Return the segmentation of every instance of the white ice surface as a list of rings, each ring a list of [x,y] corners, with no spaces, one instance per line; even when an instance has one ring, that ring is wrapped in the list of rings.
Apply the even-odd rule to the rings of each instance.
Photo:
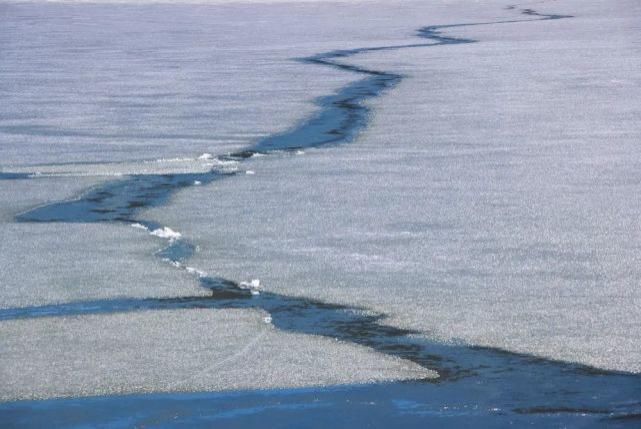
[[[289,156],[256,158],[241,167],[257,174],[238,176],[180,192],[169,206],[152,210],[143,217],[171,227],[199,246],[187,269],[247,282],[257,278],[265,290],[363,306],[388,313],[395,324],[423,330],[427,335],[631,371],[641,371],[639,204],[639,77],[639,3],[562,0],[530,5],[540,10],[578,15],[575,19],[450,29],[446,32],[481,40],[475,44],[379,52],[345,60],[408,75],[400,85],[373,103],[372,125],[352,145]],[[418,26],[523,18],[500,2],[443,1],[431,2],[227,6],[2,4],[0,87],[0,169],[76,176],[203,171],[202,153],[218,154],[238,149],[261,137],[290,127],[314,111],[311,100],[359,77],[327,68],[292,62],[291,58],[334,49],[420,43],[413,35]],[[217,311],[174,311],[0,322],[3,398],[36,397],[161,390],[224,389],[310,385],[412,377],[415,366],[322,338],[277,333],[261,313]],[[73,196],[94,178],[50,178],[1,182],[0,295],[4,307],[126,296],[181,296],[198,294],[197,279],[151,255],[167,241],[126,225],[14,224],[12,214],[37,204]],[[208,373],[209,365],[256,346],[253,364],[225,361],[226,371]],[[274,341],[251,343],[259,331]],[[155,160],[189,159],[175,164]],[[209,322],[220,330],[202,329]]]
[[[2,58],[0,69],[0,170],[20,165],[166,159],[198,156],[205,152],[220,154],[244,147],[256,139],[287,128],[315,110],[311,101],[356,77],[330,69],[315,70],[315,80],[309,81],[310,66],[291,59],[341,45],[349,35],[331,25],[313,30],[315,5],[300,8],[289,5],[230,5],[130,4],[16,3],[3,3],[0,11]]]
[[[34,224],[0,224],[3,238],[0,245],[0,308],[34,306],[86,300],[121,298],[172,297],[206,295],[207,291],[200,287],[196,279],[189,276],[152,254],[166,245],[166,241],[151,236],[143,231],[137,231],[125,225],[44,223]]]
[[[265,314],[256,311],[195,309],[178,311],[162,311],[55,319],[20,320],[0,323],[0,376],[0,400],[172,391],[201,391],[263,388],[276,386],[291,387],[313,386],[329,383],[360,383],[384,380],[433,377],[434,373],[406,361],[380,355],[367,349],[320,337],[282,333],[264,321]]]
[[[635,1],[606,2],[569,0],[531,4],[541,12],[573,14],[573,19],[448,29],[446,34],[479,39],[480,43],[371,53],[344,60],[410,76],[374,103],[372,123],[354,144],[327,150],[308,150],[304,155],[260,158],[242,166],[257,172],[180,193],[169,209],[153,210],[149,217],[176,226],[200,247],[191,265],[238,281],[258,277],[266,290],[364,306],[388,313],[395,324],[420,329],[432,338],[451,339],[613,369],[641,372],[641,221],[641,149],[641,81],[640,4]],[[476,3],[469,8],[453,7],[449,17],[438,7],[416,6],[423,25],[530,18],[501,8],[499,3]],[[418,41],[410,38],[393,43]]]
[[[197,158],[163,158],[140,161],[109,162],[97,163],[71,163],[23,165],[10,165],[0,168],[0,173],[26,174],[33,178],[62,177],[102,177],[113,180],[129,175],[173,174],[194,173],[204,173],[214,170],[223,173],[237,170],[236,162],[231,160],[225,161],[217,159],[206,159],[199,157]]]
[[[125,224],[15,223],[15,215],[32,207],[50,202],[73,198],[83,190],[101,182],[88,178],[49,178],[29,180],[0,181],[0,308],[35,306],[93,299],[193,296],[207,294],[196,281],[153,255],[157,251],[167,245],[166,240],[150,236],[147,231],[137,230]]]
[[[233,170],[236,165],[215,163],[213,156],[243,148],[262,137],[288,128],[317,110],[312,101],[359,77],[292,61],[322,51],[381,43],[380,38],[402,39],[417,25],[403,21],[413,14],[409,8],[390,22],[387,18],[404,9],[397,6],[354,4],[338,13],[335,5],[234,5],[222,6],[56,4],[11,2],[0,5],[2,58],[0,70],[0,172],[21,172],[39,176],[32,180],[0,181],[0,308],[7,308],[109,298],[187,296],[207,293],[196,283],[204,271],[190,264],[179,270],[152,255],[167,242],[131,225],[87,224],[16,224],[14,215],[33,206],[75,197],[85,188],[130,174],[166,174],[207,171],[210,167]],[[278,356],[256,365],[245,363],[227,376],[216,374],[204,380],[190,378],[195,369],[188,362],[210,362],[211,355],[228,355],[233,340],[240,350],[251,342],[243,331],[248,312],[207,312],[229,339],[208,343],[201,357],[200,316],[189,312],[165,312],[152,316],[136,314],[1,322],[3,398],[57,396],[157,390],[231,389],[243,387],[271,387],[342,383],[424,376],[414,366],[359,348],[313,337],[275,334],[268,315],[260,314],[255,320],[274,339],[265,349]],[[155,360],[161,344],[172,348],[174,376],[162,359]],[[167,319],[181,329],[174,336],[155,326]],[[369,17],[354,27],[352,16]],[[277,354],[284,350],[302,353],[285,356]],[[161,331],[169,340],[146,341],[158,338]]]

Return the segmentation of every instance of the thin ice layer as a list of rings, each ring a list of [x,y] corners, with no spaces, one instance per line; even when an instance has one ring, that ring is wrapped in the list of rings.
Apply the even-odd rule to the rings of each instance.
[[[63,163],[7,166],[0,169],[0,179],[10,174],[20,179],[26,179],[30,178],[41,179],[52,177],[88,177],[105,178],[102,180],[114,180],[129,175],[134,175],[204,173],[214,169],[219,170],[224,168],[233,169],[235,163],[231,161],[225,163],[216,159],[209,153],[203,153],[196,157],[168,158],[162,158],[147,160],[94,163]]]
[[[18,223],[13,219],[17,214],[31,207],[63,199],[72,199],[89,186],[101,183],[95,179],[75,177],[0,181],[0,267],[0,308],[35,306],[96,299],[134,297],[170,297],[206,294],[196,281],[153,255],[168,244],[165,240],[151,236],[147,231],[134,228],[128,224],[38,223]]]
[[[284,6],[256,5],[247,6],[231,5],[130,4],[16,3],[3,4],[0,39],[3,49],[0,85],[3,100],[0,109],[0,166],[166,159],[197,156],[204,152],[223,153],[241,149],[257,139],[285,129],[314,112],[313,99],[325,94],[355,77],[329,69],[316,71],[319,79],[310,84],[307,66],[290,59],[323,50],[330,40],[335,45],[343,33],[319,28],[311,32],[314,6],[302,15],[290,14]]]
[[[149,216],[167,223],[183,223],[182,233],[201,247],[191,264],[212,273],[239,281],[258,277],[268,290],[369,307],[388,313],[396,324],[420,329],[428,335],[615,369],[639,372],[641,359],[638,280],[641,276],[639,237],[640,151],[641,82],[635,75],[640,56],[635,31],[641,12],[636,1],[616,3],[565,1],[538,6],[576,17],[568,20],[506,23],[446,30],[479,43],[370,53],[353,60],[360,65],[410,75],[396,89],[374,103],[375,115],[371,125],[354,145],[297,155],[254,160],[246,167],[256,173],[180,194],[169,210],[154,210]],[[496,20],[527,20],[532,16],[497,12]]]
[[[111,298],[175,297],[205,295],[207,291],[199,287],[197,280],[152,254],[166,246],[166,241],[152,236],[146,231],[133,228],[128,225],[44,223],[33,224],[19,223],[15,224],[1,224],[3,238],[0,244],[0,308],[22,307]]]
[[[0,400],[117,394],[168,391],[206,391],[257,388],[310,386],[331,383],[358,383],[382,380],[433,377],[433,373],[414,364],[384,356],[366,349],[320,337],[281,333],[264,320],[265,314],[251,311],[194,309],[178,311],[146,312],[58,319],[21,320],[0,323],[0,332],[4,345],[0,351]]]
[[[337,23],[333,7],[322,7],[323,25],[316,25],[319,10],[314,5],[295,11],[290,6],[236,6],[229,8],[159,5],[149,7],[45,4],[6,4],[0,39],[3,45],[3,66],[0,72],[0,88],[7,101],[0,106],[0,171],[11,172],[0,185],[7,194],[6,224],[2,223],[2,307],[14,307],[126,297],[189,296],[208,292],[196,286],[197,279],[152,255],[167,242],[130,225],[42,223],[10,223],[14,215],[33,206],[74,197],[81,188],[98,182],[83,176],[100,176],[201,171],[202,166],[171,159],[194,159],[205,153],[219,154],[244,148],[260,138],[288,128],[312,114],[314,97],[328,94],[357,77],[331,69],[320,69],[292,60],[338,47],[359,46],[381,36],[380,19],[396,8],[372,11],[369,6],[356,6],[356,11],[373,13],[365,28],[353,25],[345,15]],[[396,378],[398,373],[387,371],[387,359],[372,355],[378,366],[364,365],[365,373],[349,366],[349,362],[364,363],[352,347],[343,360],[310,377],[291,370],[292,362],[276,361],[278,377],[270,379],[271,387],[294,385],[351,382],[368,379]],[[94,348],[117,351],[118,341],[87,343],[104,325],[71,324],[73,351],[80,356]],[[27,351],[7,358],[13,376],[22,382],[32,366],[44,375],[50,363],[39,360],[40,350],[49,350],[40,343]],[[58,388],[74,376],[66,358],[52,369]],[[148,331],[139,329],[130,339],[128,352],[137,357],[147,351],[141,344]],[[402,37],[399,29],[416,27],[403,22],[409,13],[385,26],[386,37]],[[43,388],[41,379],[23,385],[28,395],[59,395]],[[308,367],[333,352],[328,342],[315,351]],[[116,370],[109,375],[118,380],[120,392],[137,387]],[[235,389],[238,373],[207,389]],[[287,336],[280,350],[296,350],[301,336]],[[137,317],[129,312],[118,327],[122,334]],[[196,331],[199,320],[186,319],[185,331]],[[220,324],[222,332],[231,330],[237,321],[232,319]],[[29,339],[32,325],[22,320],[24,337]],[[150,365],[149,371],[166,372],[161,362]],[[185,390],[199,388],[198,380],[184,383]],[[82,368],[83,380],[91,379],[97,374]],[[59,192],[55,187],[63,182],[72,192]],[[211,345],[218,352],[224,350],[225,343]],[[38,180],[22,177],[39,173]],[[347,373],[338,372],[339,365],[349,369]],[[162,389],[152,383],[147,390]],[[70,180],[51,176],[75,176]],[[68,326],[61,321],[60,333]]]

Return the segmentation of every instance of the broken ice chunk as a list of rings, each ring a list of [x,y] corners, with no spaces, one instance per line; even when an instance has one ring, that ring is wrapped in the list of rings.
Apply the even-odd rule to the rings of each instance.
[[[247,282],[246,281],[240,282],[239,286],[240,288],[245,290],[249,290],[252,295],[259,295],[262,288],[259,279],[252,279],[251,281]]]
[[[181,237],[181,233],[175,231],[168,227],[164,227],[160,228],[157,228],[150,232],[151,235],[156,236],[162,238],[167,238],[171,240],[175,240],[180,238]]]

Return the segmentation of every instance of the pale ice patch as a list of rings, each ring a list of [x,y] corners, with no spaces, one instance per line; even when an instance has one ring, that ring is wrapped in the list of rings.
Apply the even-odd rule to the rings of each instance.
[[[87,163],[76,163],[25,165],[5,166],[0,168],[0,172],[11,173],[25,173],[34,178],[67,177],[102,177],[106,178],[133,175],[183,174],[188,173],[204,173],[227,165],[220,163],[214,163],[193,158],[179,158],[175,159],[167,159],[145,160],[125,162]]]
[[[238,166],[239,162],[235,160],[229,159],[230,160],[226,159],[214,158],[216,159],[213,159],[210,165],[229,166]]]
[[[0,323],[0,338],[4,339],[0,362],[0,400],[7,400],[156,392],[229,390],[314,386],[328,384],[357,383],[435,377],[434,373],[413,363],[379,354],[363,347],[343,343],[321,337],[283,333],[269,323],[269,316],[257,311],[189,309],[61,318],[7,321]]]
[[[173,267],[153,255],[159,248],[159,242],[151,236],[136,234],[129,226],[101,223],[0,223],[3,237],[0,243],[0,308],[22,307],[101,299],[170,297],[207,295],[208,291],[200,287],[198,280]]]
[[[244,281],[240,283],[241,288],[245,288],[248,289],[250,288],[257,289],[261,287],[261,284],[259,279],[253,279],[250,281]]]
[[[84,172],[62,172],[58,173],[50,172],[44,172],[39,170],[33,173],[30,173],[28,177],[31,178],[39,178],[62,177],[68,177],[72,178],[77,177],[120,177],[124,176],[124,173],[107,171],[107,172],[96,173]],[[11,171],[11,173],[15,173],[15,171]]]
[[[178,196],[168,210],[152,210],[153,216],[164,223],[177,225],[202,248],[190,263],[234,280],[260,277],[275,292],[370,308],[390,315],[393,324],[419,330],[441,340],[477,344],[619,370],[641,372],[641,320],[639,314],[641,266],[639,211],[641,142],[641,83],[636,79],[639,56],[635,35],[641,12],[638,2],[566,1],[540,4],[541,11],[577,15],[573,19],[452,28],[447,33],[480,41],[475,44],[374,52],[350,58],[348,62],[409,76],[390,92],[371,102],[374,114],[370,126],[350,145],[310,152],[304,157],[275,156],[250,160],[247,168],[261,168],[261,181],[238,175],[216,190],[216,199],[194,188]],[[468,2],[468,22],[520,19],[520,14],[486,6],[483,13]],[[424,24],[461,22],[462,17],[434,14]],[[605,84],[612,81],[634,81],[630,86]]]
[[[217,155],[241,150],[261,138],[284,131],[317,110],[311,100],[329,93],[355,77],[329,68],[314,70],[315,79],[309,77],[310,66],[290,59],[338,47],[362,33],[362,28],[351,29],[345,19],[329,32],[326,24],[318,26],[317,3],[298,6],[295,14],[288,4],[242,4],[207,2],[196,7],[189,2],[138,2],[135,13],[125,12],[122,6],[105,3],[88,6],[35,1],[3,3],[3,51],[0,83],[4,99],[0,106],[0,163],[3,167],[38,164],[128,161],[139,159],[172,159],[207,153]],[[331,26],[331,8],[328,4],[323,14]],[[370,22],[369,36],[380,31],[376,23]],[[47,67],[42,67],[42,58],[47,58]],[[40,25],[32,26],[34,18]]]

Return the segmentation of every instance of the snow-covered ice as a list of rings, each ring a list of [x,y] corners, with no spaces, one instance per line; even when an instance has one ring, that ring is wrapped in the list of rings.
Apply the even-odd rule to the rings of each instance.
[[[184,235],[193,238],[202,250],[191,263],[234,280],[257,275],[277,292],[372,308],[389,314],[391,323],[421,330],[431,336],[626,371],[641,372],[640,277],[639,220],[641,113],[641,81],[638,77],[639,43],[635,36],[641,14],[638,2],[561,1],[537,6],[554,12],[576,15],[573,19],[450,28],[446,34],[480,40],[472,44],[367,53],[349,59],[350,63],[409,75],[398,87],[373,102],[375,118],[356,143],[338,148],[308,151],[305,157],[251,160],[248,168],[261,168],[260,180],[238,176],[223,186],[187,191],[178,196],[169,210],[153,210],[148,216],[170,223],[182,222]],[[448,17],[450,22],[492,21],[523,18],[484,2],[467,10],[491,10],[492,15]],[[425,17],[424,24],[444,22],[443,15]]]
[[[89,187],[98,186],[104,179],[81,177],[56,177],[43,179],[0,181],[0,308],[35,306],[96,299],[194,296],[207,294],[194,279],[186,277],[159,259],[149,257],[160,247],[157,239],[131,231],[128,225],[67,223],[16,223],[14,219],[16,215],[32,207],[67,199],[73,199]],[[137,228],[146,227],[134,224]]]
[[[415,364],[378,354],[365,348],[341,343],[326,338],[282,333],[269,324],[265,315],[259,312],[234,310],[217,311],[193,309],[184,311],[163,311],[53,319],[21,320],[0,323],[0,330],[3,346],[0,352],[0,400],[133,393],[139,392],[225,390],[284,386],[295,387],[320,385],[328,383],[359,383],[383,380],[433,377],[434,373]]]
[[[173,297],[206,295],[207,291],[201,288],[195,279],[185,275],[160,259],[149,256],[159,249],[159,241],[146,235],[137,234],[125,226],[81,224],[26,224],[0,223],[3,238],[0,244],[2,267],[0,271],[0,308],[35,306],[96,299],[119,298]]]
[[[86,4],[37,2],[31,3],[8,2],[2,5],[0,89],[3,99],[0,105],[0,165],[11,165],[173,159],[239,150],[254,140],[285,129],[313,112],[312,98],[325,95],[355,77],[329,69],[316,69],[313,81],[309,79],[309,66],[290,59],[298,53],[311,54],[341,40],[341,31],[309,30],[313,17],[314,5],[293,14],[289,5],[227,5],[221,6],[168,4]]]
[[[210,293],[198,284],[205,273],[230,279],[255,292],[263,282],[272,292],[361,307],[390,315],[387,323],[418,330],[430,338],[459,341],[615,369],[641,372],[639,209],[641,118],[638,27],[641,7],[636,1],[559,0],[535,5],[540,11],[574,15],[572,19],[543,21],[507,8],[505,1],[434,1],[207,5],[6,3],[3,7],[0,125],[0,172],[36,175],[38,179],[0,180],[0,307],[9,308],[107,298],[190,297]],[[298,386],[430,376],[416,365],[325,338],[279,332],[266,314],[248,310],[191,310],[138,312],[0,322],[2,399],[173,390],[218,390]],[[312,101],[362,77],[342,70],[293,60],[329,50],[403,45],[407,48],[370,51],[340,61],[405,76],[401,83],[370,103],[372,121],[351,145],[305,151],[305,156],[255,154],[243,162],[241,173],[219,181],[186,187],[161,206],[121,223],[16,223],[15,215],[48,202],[75,198],[86,188],[131,175],[165,175],[238,170],[239,160],[218,158],[302,122],[318,108]],[[149,235],[196,244],[195,255],[177,269],[154,255],[167,243]],[[426,47],[415,31],[425,25],[480,24],[441,30],[446,34],[479,42]],[[137,220],[159,226],[135,230]],[[228,358],[242,351],[248,358]]]
[[[32,165],[9,165],[0,167],[0,172],[7,171],[13,173],[25,173],[37,178],[58,177],[102,177],[106,180],[131,175],[164,174],[200,173],[209,171],[213,169],[221,169],[230,165],[214,160],[204,160],[195,158],[164,159],[112,162],[97,162],[58,163],[46,164],[40,163]]]
[[[259,279],[253,279],[250,281],[241,281],[238,285],[240,289],[244,289],[250,291],[252,295],[259,295],[261,290],[263,289],[263,288]]]
[[[181,271],[153,255],[165,245],[132,227],[133,221],[118,225],[103,223],[14,223],[14,215],[50,202],[76,198],[85,190],[107,180],[127,180],[128,175],[165,175],[206,172],[213,168],[234,172],[237,162],[216,157],[243,148],[258,139],[286,129],[309,116],[316,108],[312,101],[357,78],[333,69],[317,69],[291,59],[342,46],[347,36],[355,47],[380,30],[372,21],[367,32],[355,27],[355,38],[334,24],[309,31],[317,16],[314,4],[292,13],[291,6],[255,5],[206,6],[45,4],[36,2],[3,4],[3,25],[0,33],[3,49],[0,85],[4,102],[0,104],[0,173],[32,175],[39,179],[0,181],[3,239],[1,257],[2,308],[14,308],[90,300],[196,296],[210,293],[197,284],[203,270],[190,264]],[[154,375],[168,370],[153,361],[139,376],[121,377],[119,371],[125,367],[138,368],[131,358],[105,376],[100,367],[92,364],[91,350],[109,350],[119,354],[119,337],[132,325],[128,345],[132,357],[154,356],[154,345],[138,339],[154,334],[153,322],[135,328],[139,315],[133,313],[79,318],[1,321],[3,345],[13,341],[12,351],[2,355],[7,375],[3,397],[52,396],[121,391],[174,389],[157,385]],[[266,360],[270,366],[256,365],[249,388],[324,384],[415,377],[396,369],[415,366],[357,347],[300,335],[284,335],[281,350],[295,350],[310,342],[321,342],[302,371],[293,371],[298,358]],[[225,331],[240,324],[245,312],[220,313],[213,309],[206,314],[214,319],[209,329]],[[244,385],[236,374],[220,378],[206,389],[234,389]],[[75,348],[43,340],[50,335],[49,327],[71,337]],[[64,356],[47,353],[47,347],[78,355],[78,374]],[[199,322],[180,315],[185,331],[194,332]],[[180,390],[201,389],[198,380],[185,380]],[[178,237],[163,226],[152,231],[169,239]],[[10,333],[14,329],[28,333],[37,345]],[[45,387],[37,377],[48,366],[50,381]],[[111,340],[105,336],[112,320],[120,320]],[[209,348],[223,354],[226,344],[213,342]],[[192,347],[193,335],[184,347],[175,347],[175,354]],[[259,317],[260,326],[269,327],[268,316]],[[46,361],[60,358],[61,364],[53,367]],[[212,350],[197,358],[208,360]],[[246,344],[246,338],[239,334],[237,341]],[[182,232],[180,223],[170,226]],[[161,321],[169,312],[157,315]]]

